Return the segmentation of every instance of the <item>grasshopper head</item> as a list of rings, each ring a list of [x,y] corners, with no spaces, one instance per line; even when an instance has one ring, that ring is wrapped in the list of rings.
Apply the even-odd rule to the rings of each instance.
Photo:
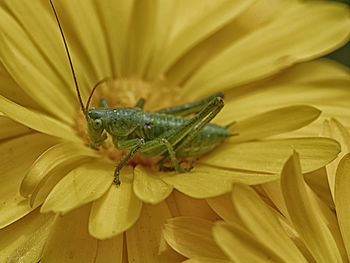
[[[87,115],[88,133],[87,137],[90,144],[90,147],[94,149],[98,149],[98,146],[101,146],[107,138],[107,136],[103,131],[105,130],[106,124],[106,110],[104,109],[96,109],[92,107],[89,111]]]

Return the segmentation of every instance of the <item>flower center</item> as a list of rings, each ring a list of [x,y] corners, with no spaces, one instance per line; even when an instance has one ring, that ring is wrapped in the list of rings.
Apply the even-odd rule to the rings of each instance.
[[[134,107],[141,98],[145,98],[145,104],[142,111],[156,111],[156,110],[181,104],[178,100],[179,88],[177,87],[169,87],[164,79],[160,78],[152,82],[148,82],[135,78],[119,78],[104,82],[96,89],[89,107],[98,107],[100,99],[104,98],[107,102],[110,108]],[[111,135],[109,133],[105,147],[100,147],[99,153],[117,163],[126,156],[129,151],[122,151],[115,148],[113,144]],[[87,146],[89,146],[86,135],[87,133],[87,125],[85,117],[79,109],[77,116],[76,124],[75,128],[78,134],[84,141]],[[137,155],[128,163],[132,165],[141,164],[145,166],[155,167],[155,165],[158,161],[160,157],[154,158],[147,158]]]

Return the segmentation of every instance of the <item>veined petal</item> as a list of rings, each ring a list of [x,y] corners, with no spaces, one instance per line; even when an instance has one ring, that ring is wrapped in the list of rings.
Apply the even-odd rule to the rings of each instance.
[[[26,172],[30,167],[33,161],[45,150],[57,142],[55,138],[41,134],[35,133],[10,140],[5,142],[0,145],[0,165],[2,169],[0,179],[0,229],[10,224],[19,219],[33,210],[29,205],[28,200],[20,196],[18,191],[18,187]]]
[[[160,263],[167,262],[172,263],[179,262],[184,259],[184,258],[169,247],[165,241],[162,231],[164,224],[171,215],[169,210],[165,202],[163,202],[156,205],[144,205],[139,219],[126,233],[128,256],[129,262],[145,262]]]
[[[168,244],[176,251],[189,258],[198,258],[205,257],[217,259],[227,259],[227,258],[217,245],[214,240],[211,230],[214,225],[212,222],[198,218],[192,217],[177,217],[169,219],[165,225],[164,236]]]
[[[272,211],[251,188],[242,184],[234,184],[232,197],[234,205],[245,227],[262,243],[273,251],[286,262],[307,262],[303,256],[288,236],[284,229],[283,229],[276,216]]]
[[[162,181],[158,174],[157,176],[153,175],[152,171],[146,169],[139,165],[135,167],[134,172],[134,176],[133,189],[137,197],[141,200],[147,203],[155,204],[160,202],[167,198],[173,190],[172,186]]]
[[[281,185],[283,194],[289,214],[294,225],[299,234],[305,241],[307,246],[317,262],[342,262],[342,260],[339,251],[330,231],[323,220],[318,216],[310,198],[311,198],[307,192],[307,188],[302,175],[298,155],[295,151],[294,153],[288,160],[284,166],[281,177]]]
[[[55,168],[59,166],[67,164],[76,162],[79,160],[89,157],[98,157],[98,155],[90,149],[80,144],[70,143],[60,143],[50,148],[46,151],[37,159],[28,172],[25,176],[21,184],[20,190],[21,196],[27,197],[34,192],[35,189],[47,174]]]
[[[91,235],[99,239],[107,239],[122,233],[131,227],[138,219],[142,208],[142,203],[135,195],[132,190],[133,172],[131,167],[125,167],[120,174],[121,185],[119,186],[112,185],[108,191],[99,199],[94,202],[92,206],[89,222],[89,231]]]
[[[30,214],[7,227],[0,230],[0,245],[1,249],[0,254],[0,262],[20,262],[27,263],[38,262],[41,257],[41,253],[52,225],[53,215],[41,215],[37,209]]]
[[[160,68],[164,73],[175,61],[198,43],[223,27],[235,18],[239,14],[247,8],[253,2],[252,0],[246,1],[238,0],[240,1],[222,1],[218,2],[206,1],[199,6],[196,1],[187,1],[182,4],[184,5],[179,4],[178,11],[178,20],[171,32],[172,33],[169,37],[169,46],[166,50],[166,56],[162,54],[162,60],[160,63]],[[197,9],[201,7],[201,10],[196,12],[198,14],[196,18],[191,10]],[[189,18],[184,18],[189,16]]]
[[[350,257],[350,231],[349,218],[350,214],[349,203],[350,194],[349,190],[350,184],[350,154],[346,154],[339,163],[335,179],[335,208],[336,208],[339,225],[341,231],[348,257]]]
[[[230,224],[219,222],[217,222],[213,228],[213,235],[216,241],[220,247],[231,260],[235,262],[243,262],[241,263],[250,262],[264,263],[271,262],[284,262],[281,258],[268,248],[262,243],[257,240],[252,234],[235,224]]]
[[[234,136],[229,140],[232,142],[239,142],[252,140],[267,137],[301,128],[301,127],[305,126],[313,121],[318,118],[322,111],[310,106],[299,105],[301,106],[290,106],[277,109],[256,115],[255,116],[238,121],[237,123],[230,127],[230,131],[234,133],[238,133],[238,136]]]
[[[297,2],[289,7],[274,21],[270,24],[255,31],[234,43],[228,48],[212,59],[198,70],[189,80],[184,86],[183,95],[193,98],[194,94],[190,91],[195,87],[202,87],[195,95],[202,96],[235,86],[245,84],[254,80],[272,75],[282,69],[290,66],[298,62],[317,57],[328,52],[345,43],[349,36],[350,20],[346,6],[325,2]]]
[[[74,209],[99,198],[105,193],[112,184],[114,168],[111,164],[104,161],[95,161],[80,166],[73,170],[68,174],[55,186],[46,199],[40,210],[43,213],[51,212],[65,214]]]
[[[64,216],[56,215],[53,225],[47,240],[45,246],[42,256],[41,261],[45,262],[60,263],[64,262],[67,263],[93,263],[96,255],[97,247],[97,240],[90,236],[88,232],[88,218],[90,209],[90,205],[87,205],[82,208],[76,209]]]
[[[307,172],[315,170],[324,166],[336,158],[340,150],[339,144],[334,140],[327,138],[322,138],[316,137],[314,138],[297,138],[287,139],[271,140],[243,143],[238,144],[226,143],[206,156],[200,159],[200,162],[207,164],[235,169],[243,169],[245,170],[272,173],[279,173],[282,169],[283,164],[290,154],[293,148],[300,153],[300,156],[303,172]]]
[[[7,70],[28,95],[40,105],[54,116],[67,123],[72,124],[77,101],[72,89],[73,85],[66,56],[64,53],[64,48],[58,40],[60,36],[57,34],[57,38],[52,32],[58,32],[54,20],[50,18],[48,10],[49,5],[44,5],[40,2],[30,4],[22,3],[19,1],[3,1],[3,9],[0,9],[0,42],[2,47],[0,50],[2,61]],[[39,12],[43,15],[39,16],[33,15]]]
[[[76,136],[72,128],[65,124],[51,117],[41,113],[28,109],[17,104],[11,101],[0,95],[0,111],[13,120],[30,128],[46,134],[50,135],[71,141],[81,141]]]
[[[248,184],[258,184],[278,179],[278,175],[237,171],[226,169],[222,169],[205,165],[199,165],[187,173],[176,173],[172,174],[166,173],[160,173],[162,180],[173,186],[178,190],[194,198],[208,198],[221,195],[230,192],[232,189],[232,183],[236,182],[240,182]]]
[[[1,116],[0,114],[0,128],[1,126],[0,133],[0,140],[6,139],[20,135],[26,134],[30,132],[32,130],[28,128],[4,116]]]

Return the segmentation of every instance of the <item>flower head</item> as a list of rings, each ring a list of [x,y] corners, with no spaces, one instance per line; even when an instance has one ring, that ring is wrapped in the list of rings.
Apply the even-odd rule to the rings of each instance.
[[[302,82],[304,75],[299,69],[306,66],[311,73],[313,64],[302,64],[288,70],[291,65],[320,56],[336,48],[346,41],[349,35],[348,11],[341,5],[319,2],[281,4],[268,1],[206,1],[199,6],[194,2],[168,1],[164,2],[144,1],[57,1],[57,10],[65,33],[83,98],[87,98],[95,84],[106,78],[111,79],[101,85],[94,96],[94,106],[103,95],[112,107],[133,107],[142,96],[146,99],[145,109],[151,111],[195,101],[218,91],[225,91],[227,106],[215,121],[222,126],[238,119],[230,131],[240,133],[212,152],[200,158],[191,172],[183,174],[161,173],[154,169],[155,160],[139,158],[120,172],[122,184],[118,187],[112,183],[114,168],[126,152],[117,152],[107,140],[107,150],[95,151],[86,145],[86,123],[80,109],[61,38],[48,1],[25,2],[14,0],[2,2],[0,10],[0,57],[2,64],[1,76],[4,80],[0,99],[1,125],[9,127],[1,146],[6,158],[0,168],[7,181],[2,190],[3,205],[0,221],[4,231],[17,231],[28,219],[32,224],[31,231],[48,240],[42,258],[60,258],[58,254],[50,254],[51,248],[57,248],[59,242],[63,257],[82,260],[110,246],[122,246],[125,230],[128,250],[139,247],[145,253],[164,256],[169,249],[160,235],[161,221],[171,216],[169,205],[165,201],[174,188],[192,197],[203,198],[218,196],[231,191],[231,183],[240,182],[252,185],[276,180],[291,147],[300,152],[303,172],[313,171],[327,164],[337,156],[340,147],[336,141],[325,138],[262,139],[303,127],[316,119],[321,112],[313,106],[276,104],[271,108],[252,113],[253,105],[257,103],[253,90],[262,83],[274,82],[287,85],[290,80],[284,75],[295,74],[293,78]],[[139,246],[146,237],[139,238],[145,226],[156,236],[151,248]],[[34,244],[33,258],[40,258],[42,244],[27,238],[24,243]],[[326,62],[314,62],[318,67],[329,67],[341,75],[343,70]],[[232,110],[236,102],[244,98],[249,102],[238,111]],[[147,218],[162,215],[155,226],[147,224]],[[39,208],[41,213],[55,212],[56,217],[39,215]],[[73,232],[77,242],[68,237]],[[156,208],[142,203],[158,204]],[[131,254],[141,258],[142,253]],[[63,233],[66,226],[70,233]],[[342,94],[340,88],[335,94]],[[253,99],[249,101],[250,92]]]

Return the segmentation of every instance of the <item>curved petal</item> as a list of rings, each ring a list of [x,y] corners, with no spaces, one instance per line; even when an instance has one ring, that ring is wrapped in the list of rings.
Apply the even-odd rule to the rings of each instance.
[[[72,124],[77,101],[72,89],[73,85],[63,45],[58,41],[59,35],[52,34],[52,32],[57,32],[57,26],[54,20],[50,18],[50,14],[48,10],[49,5],[43,5],[43,1],[29,4],[18,1],[4,1],[2,10],[0,8],[0,34],[1,44],[0,53],[3,63],[7,70],[28,95],[41,106],[57,118],[68,123]],[[40,12],[41,16],[35,15]]]
[[[264,245],[264,243],[260,242],[250,233],[237,225],[218,222],[213,228],[213,234],[216,241],[220,247],[228,256],[232,261],[244,263],[245,262],[255,262],[259,263],[274,262],[283,262],[283,260],[279,257],[272,251]]]
[[[90,149],[80,144],[68,143],[60,143],[50,148],[46,151],[34,162],[32,166],[28,171],[23,180],[20,187],[20,192],[23,197],[27,197],[34,192],[36,188],[40,183],[47,175],[51,171],[57,167],[67,164],[76,162],[79,160],[89,157],[98,157],[98,155]]]
[[[0,114],[0,128],[1,126],[0,133],[0,140],[6,139],[17,136],[26,134],[30,132],[32,130],[28,128],[6,117],[7,116],[1,116]]]
[[[96,255],[98,242],[97,240],[90,236],[88,232],[88,219],[90,208],[90,204],[81,208],[72,211],[64,216],[56,215],[54,222],[43,251],[41,261],[53,263],[63,262],[68,263],[93,263]]]
[[[230,223],[231,222],[240,222],[239,219],[238,215],[234,208],[232,200],[232,195],[230,194],[224,194],[226,195],[221,195],[217,197],[211,198],[206,200],[209,205],[215,212],[217,214],[226,222]]]
[[[137,197],[144,202],[154,204],[159,203],[167,198],[171,193],[174,188],[170,185],[162,181],[159,176],[155,176],[151,171],[139,165],[135,167],[134,172],[134,176],[133,189]]]
[[[164,229],[164,237],[168,244],[176,251],[185,256],[189,258],[198,258],[205,257],[217,259],[227,259],[227,258],[217,245],[214,240],[211,230],[214,225],[212,222],[198,218],[192,217],[177,217],[168,219]]]
[[[238,136],[234,136],[229,140],[232,142],[239,142],[253,140],[275,135],[286,132],[301,128],[305,126],[313,121],[318,118],[322,111],[310,106],[301,105],[299,106],[291,106],[280,108],[270,111],[259,114],[242,120],[231,126],[229,130],[234,133],[238,133]]]
[[[1,262],[20,262],[27,263],[38,262],[41,258],[41,254],[53,222],[53,215],[41,215],[37,209],[27,216],[19,220],[6,228],[0,230],[0,248],[1,246],[0,259]]]
[[[306,260],[292,241],[287,235],[287,234],[273,212],[252,189],[245,185],[235,184],[233,188],[232,199],[240,218],[247,229],[256,239],[263,243],[286,262],[307,262]]]
[[[82,165],[73,170],[69,173],[55,186],[46,199],[40,210],[43,213],[51,212],[64,214],[76,208],[100,198],[108,189],[111,185],[113,180],[113,175],[114,167],[109,163],[96,161],[95,162],[91,162]]]
[[[165,173],[160,173],[162,180],[171,185],[181,192],[193,198],[208,198],[221,195],[226,193],[231,192],[233,182],[240,182],[248,184],[258,184],[278,179],[278,175],[258,173],[252,173],[212,167],[204,165],[199,165],[187,173],[177,173],[173,174]]]
[[[108,191],[99,199],[94,202],[92,206],[89,222],[89,231],[91,235],[99,239],[106,239],[120,234],[130,228],[138,219],[142,208],[142,203],[135,195],[132,190],[133,172],[131,167],[125,167],[121,172],[121,186],[112,185]]]
[[[27,200],[19,195],[18,188],[23,177],[34,161],[42,152],[57,142],[54,138],[41,134],[36,133],[28,135],[22,136],[5,142],[0,145],[0,154],[2,157],[0,160],[1,173],[0,180],[0,229],[16,221],[33,210],[33,208],[29,206],[28,200]]]
[[[283,164],[290,154],[293,149],[300,152],[300,156],[303,170],[303,172],[307,172],[315,170],[324,166],[336,158],[340,150],[340,147],[337,141],[327,138],[312,137],[308,138],[297,138],[261,141],[236,144],[226,143],[221,146],[206,156],[200,159],[201,163],[234,169],[241,169],[245,170],[269,173],[279,173],[282,169]]]
[[[349,200],[350,174],[350,155],[349,153],[343,157],[338,166],[338,167],[335,179],[335,206],[339,225],[348,257],[350,256],[350,234],[349,215],[350,217]]]
[[[284,166],[281,176],[281,186],[283,194],[291,220],[296,229],[300,235],[305,241],[306,245],[317,262],[343,262],[334,239],[324,220],[319,217],[311,201],[311,198],[307,191],[307,187],[302,176],[298,154],[295,152],[287,161]]]
[[[193,98],[194,94],[191,91],[196,87],[201,87],[200,91],[196,92],[195,96],[202,96],[232,87],[248,83],[271,75],[298,62],[318,57],[344,44],[349,37],[350,20],[347,9],[345,5],[336,4],[325,2],[294,2],[297,4],[291,5],[284,10],[276,20],[264,27],[258,29],[245,37],[235,42],[218,55],[205,64],[196,72],[192,76],[185,84],[182,95]]]
[[[71,141],[81,141],[75,134],[72,128],[65,124],[47,115],[28,109],[17,104],[11,101],[0,95],[0,111],[10,118],[17,122],[30,128],[46,134],[50,135]]]
[[[144,205],[139,219],[126,233],[128,256],[129,262],[141,262],[164,263],[162,262],[176,263],[182,261],[184,258],[169,247],[165,242],[162,231],[165,221],[172,216],[165,202],[163,202],[156,205]]]

